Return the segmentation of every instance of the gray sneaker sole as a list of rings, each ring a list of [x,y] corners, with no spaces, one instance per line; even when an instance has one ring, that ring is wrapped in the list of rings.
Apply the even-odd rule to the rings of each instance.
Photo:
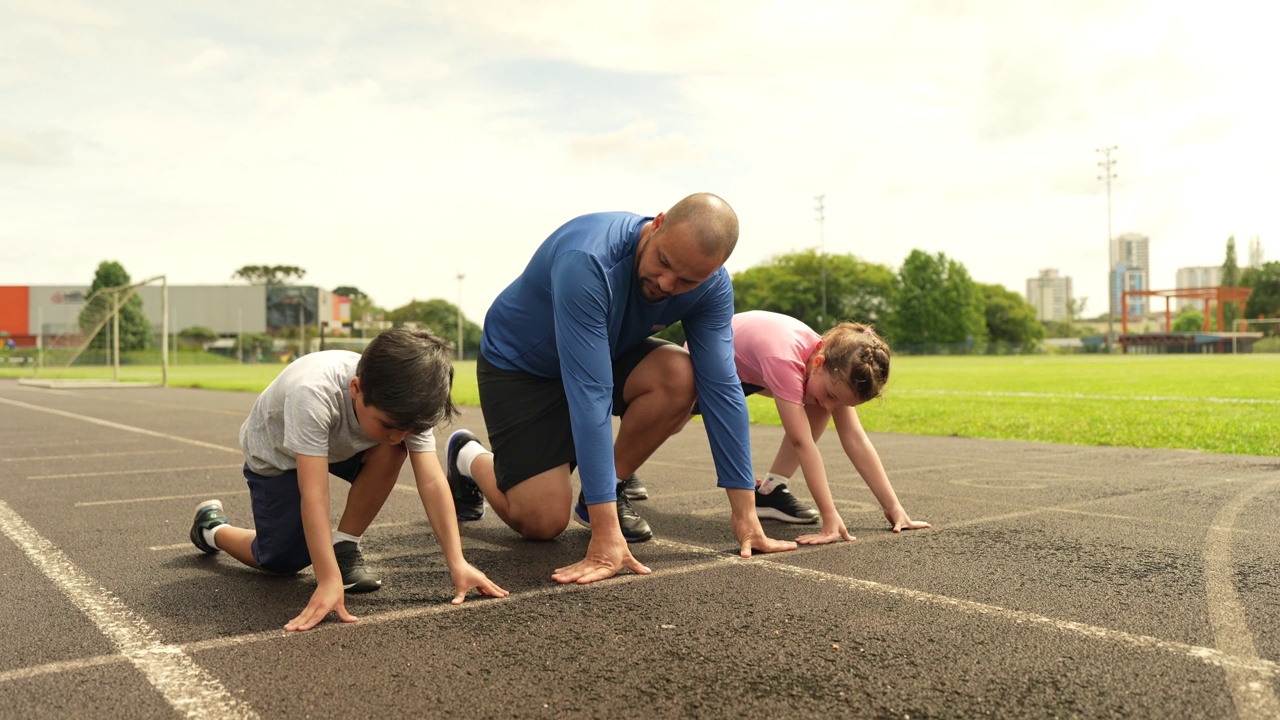
[[[773,508],[763,508],[757,507],[756,512],[759,519],[772,519],[793,524],[812,524],[817,522],[821,517],[817,515],[810,518],[800,518],[787,515],[781,511]]]
[[[344,585],[344,591],[351,593],[367,593],[379,590],[382,586],[381,580],[371,580],[366,578],[360,581],[348,585]]]

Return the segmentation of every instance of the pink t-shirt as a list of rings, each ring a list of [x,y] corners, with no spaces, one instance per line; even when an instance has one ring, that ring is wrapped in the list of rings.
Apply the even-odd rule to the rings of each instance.
[[[820,343],[821,337],[804,323],[787,315],[766,311],[748,311],[733,315],[732,324],[737,372],[741,381],[766,387],[776,399],[803,405],[805,392],[805,370],[808,359]]]

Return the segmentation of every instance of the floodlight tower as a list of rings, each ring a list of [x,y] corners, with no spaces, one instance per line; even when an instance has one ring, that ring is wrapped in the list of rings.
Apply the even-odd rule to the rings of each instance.
[[[1115,296],[1116,292],[1115,279],[1114,254],[1112,250],[1113,237],[1112,232],[1112,218],[1111,181],[1118,176],[1112,172],[1112,168],[1118,161],[1112,158],[1112,153],[1118,150],[1117,145],[1101,148],[1097,148],[1095,152],[1103,154],[1103,160],[1097,163],[1103,170],[1103,174],[1098,176],[1099,180],[1105,180],[1107,199],[1107,236],[1108,268],[1107,287],[1109,302],[1106,347],[1109,354],[1113,341],[1113,321],[1115,306]]]
[[[821,311],[819,317],[819,333],[825,331],[826,327],[824,323],[827,313],[827,280],[825,262],[825,227],[824,202],[825,194],[814,197],[818,204],[815,209],[818,213],[817,218],[820,230],[820,265],[821,287]]]
[[[464,337],[463,335],[464,327],[462,307],[462,282],[465,276],[462,272],[457,272],[458,290],[457,325],[457,359],[460,361],[464,359]]]

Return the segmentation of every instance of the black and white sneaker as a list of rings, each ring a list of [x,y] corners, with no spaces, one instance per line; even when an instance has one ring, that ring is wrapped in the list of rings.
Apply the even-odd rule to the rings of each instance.
[[[625,540],[629,543],[643,542],[652,538],[653,534],[649,524],[635,512],[624,490],[624,483],[617,483],[617,512],[620,529]],[[590,527],[590,518],[583,493],[580,491],[573,515],[575,520],[583,526]]]
[[[785,482],[770,478],[756,488],[755,499],[757,516],[762,519],[773,519],[796,524],[810,524],[816,522],[820,516],[818,510],[804,505],[791,493]]]
[[[627,498],[634,501],[647,499],[649,496],[647,489],[635,473],[633,473],[622,482],[623,491]]]
[[[334,544],[334,551],[341,574],[344,590],[353,593],[363,593],[372,592],[380,589],[382,582],[381,578],[374,572],[368,568],[356,542],[346,540]]]
[[[190,538],[193,544],[204,553],[213,554],[220,552],[219,548],[207,542],[204,537],[204,531],[220,525],[229,524],[220,499],[212,499],[204,501],[198,505],[190,532]]]
[[[455,507],[456,516],[459,521],[478,521],[485,515],[485,503],[483,495],[472,477],[464,474],[457,466],[457,457],[460,450],[468,443],[474,441],[478,442],[478,438],[468,430],[460,429],[451,435],[447,444],[446,459],[446,472]]]

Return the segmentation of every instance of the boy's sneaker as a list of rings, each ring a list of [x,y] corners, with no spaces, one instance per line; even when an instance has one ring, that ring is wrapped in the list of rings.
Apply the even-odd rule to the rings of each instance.
[[[228,523],[227,517],[224,512],[222,504],[220,500],[213,499],[204,501],[197,506],[193,523],[190,532],[190,539],[197,548],[208,554],[214,554],[220,552],[219,548],[207,542],[204,537],[204,531]]]
[[[633,500],[646,500],[649,496],[647,489],[635,473],[633,473],[622,482],[623,491],[628,499]]]
[[[629,543],[643,542],[652,538],[653,533],[648,523],[636,513],[624,491],[624,483],[617,483],[617,512],[620,529],[625,540]],[[590,527],[590,518],[588,509],[585,503],[584,494],[580,491],[573,515],[576,521],[583,526]]]
[[[820,515],[817,509],[805,506],[790,492],[785,482],[770,478],[756,488],[755,499],[757,516],[762,519],[774,519],[797,524],[810,524],[816,522]]]
[[[382,582],[381,578],[366,565],[357,543],[349,540],[339,542],[334,544],[334,552],[341,573],[344,591],[354,593],[366,593],[380,589]]]
[[[457,467],[457,457],[459,452],[467,443],[478,440],[477,436],[465,429],[459,429],[451,435],[447,444],[446,459],[447,478],[452,494],[456,514],[458,521],[474,521],[482,519],[485,512],[485,501],[482,493],[472,478],[462,473]]]

